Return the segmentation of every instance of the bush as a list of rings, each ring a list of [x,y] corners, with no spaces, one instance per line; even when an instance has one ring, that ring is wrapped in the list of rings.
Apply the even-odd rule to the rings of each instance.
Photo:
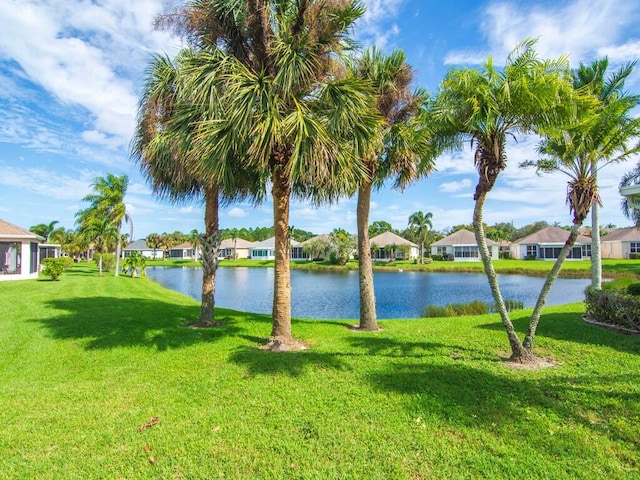
[[[425,308],[422,313],[422,317],[426,318],[439,317],[451,317],[471,315],[480,315],[489,313],[489,305],[476,299],[475,301],[468,303],[449,304],[445,306],[440,306],[430,305]]]
[[[66,267],[65,268],[66,261],[62,258],[46,258],[42,260],[43,270],[43,274],[50,278],[53,281],[57,281],[61,274],[65,271]]]
[[[67,270],[73,267],[74,263],[75,263],[72,257],[61,257],[61,259],[63,262],[65,269]]]
[[[102,268],[103,272],[107,272],[111,270],[115,265],[115,254],[106,253],[102,255]],[[97,266],[98,264],[99,266],[99,259],[100,259],[99,255],[98,255],[94,257]]]
[[[534,255],[526,255],[524,258],[524,260],[536,260],[536,256]]]
[[[432,255],[431,258],[434,261],[442,261],[444,256],[435,254],[436,255]]]
[[[522,301],[510,299],[505,299],[504,302],[507,312],[510,312],[516,310],[520,310],[524,309],[524,304]],[[494,304],[493,312],[497,311],[497,309],[495,305]]]
[[[635,260],[640,259],[640,253],[630,253],[629,255],[629,259],[633,259]]]
[[[586,312],[594,321],[635,330],[640,330],[640,297],[615,290],[596,290],[589,287],[585,290]]]
[[[628,285],[628,286],[626,290],[628,294],[635,296],[640,296],[640,283],[635,283]]]

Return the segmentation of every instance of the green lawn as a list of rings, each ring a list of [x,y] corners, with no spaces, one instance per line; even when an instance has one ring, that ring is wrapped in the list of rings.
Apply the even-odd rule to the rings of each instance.
[[[603,330],[581,322],[581,303],[546,309],[540,323],[537,354],[554,358],[560,365],[536,371],[511,370],[502,361],[509,347],[496,316],[383,321],[381,333],[356,333],[346,327],[355,322],[294,320],[294,334],[312,347],[307,351],[282,354],[267,353],[258,348],[270,333],[270,317],[219,309],[216,313],[225,326],[211,330],[195,330],[182,327],[198,315],[198,303],[145,279],[98,277],[92,267],[82,265],[63,275],[60,281],[0,282],[0,477],[14,479],[65,479],[69,478],[260,479],[594,478],[640,478],[640,338]],[[525,328],[527,311],[519,313],[515,323],[521,331]],[[158,424],[141,428],[155,416]]]

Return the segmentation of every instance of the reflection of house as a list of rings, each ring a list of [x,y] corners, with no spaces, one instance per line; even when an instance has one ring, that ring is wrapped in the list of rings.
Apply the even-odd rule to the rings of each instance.
[[[260,260],[275,260],[275,237],[272,237],[261,242],[254,243],[250,248],[250,258]],[[291,248],[289,254],[290,260],[299,260],[306,259],[299,242],[292,239],[290,240]]]
[[[171,248],[168,253],[168,258],[175,258],[196,259],[196,251],[191,243],[185,242]]]
[[[146,258],[162,258],[163,254],[162,250],[158,249],[155,250],[149,247],[144,239],[140,239],[130,243],[127,246],[123,248],[122,254],[124,258],[129,257],[134,251],[140,253]]]
[[[403,238],[392,232],[385,232],[370,239],[370,245],[377,247],[372,252],[372,259],[377,260],[414,259],[419,257],[419,246]]]
[[[221,241],[219,248],[219,258],[233,259],[234,253],[234,248],[236,253],[236,259],[245,259],[250,258],[250,250],[254,243],[240,238],[228,238]]]
[[[479,261],[480,257],[477,242],[474,233],[465,229],[461,229],[436,242],[431,245],[431,251],[432,255],[439,255],[446,259],[451,258],[455,261]],[[496,260],[499,258],[499,244],[489,239],[485,239],[490,253],[491,259]]]
[[[39,242],[43,241],[43,238],[33,233],[0,219],[0,281],[26,279],[34,279],[38,277],[39,255]]]
[[[548,226],[534,233],[513,242],[511,248],[511,258],[518,259],[532,259],[553,260],[557,259],[561,250],[569,236],[570,232],[560,227]],[[591,257],[591,238],[579,234],[574,246],[567,257],[569,259],[583,259]]]
[[[601,237],[601,250],[602,258],[613,258],[617,259],[630,258],[630,254],[635,254],[640,255],[640,229],[633,227],[615,229],[606,235]]]

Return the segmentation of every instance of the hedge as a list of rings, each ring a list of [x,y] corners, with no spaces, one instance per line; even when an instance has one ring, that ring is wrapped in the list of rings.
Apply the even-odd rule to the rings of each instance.
[[[622,291],[612,290],[596,290],[589,288],[585,291],[586,299],[586,313],[592,319],[598,322],[633,330],[640,331],[640,296],[634,296]]]

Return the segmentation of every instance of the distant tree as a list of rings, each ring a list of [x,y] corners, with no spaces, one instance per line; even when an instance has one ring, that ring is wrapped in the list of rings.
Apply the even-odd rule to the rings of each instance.
[[[356,247],[356,242],[355,237],[341,228],[333,230],[330,234],[330,257],[333,262],[343,266],[348,262]]]
[[[324,238],[318,237],[319,238],[310,239],[303,247],[303,252],[306,253],[311,260],[318,258],[323,254],[329,250],[330,246],[330,241]]]
[[[424,247],[429,230],[433,228],[432,222],[432,218],[433,214],[430,212],[425,213],[420,211],[414,213],[409,217],[408,221],[409,225],[414,227],[417,229],[419,242],[420,246],[420,264],[424,263]]]
[[[513,236],[512,240],[516,240],[520,239],[537,232],[550,225],[545,221],[538,221],[533,223],[526,225],[516,230]]]
[[[146,243],[148,247],[152,248],[153,252],[153,259],[156,259],[156,250],[160,248],[161,248],[162,243],[161,242],[161,236],[157,233],[152,233],[148,234],[146,239]]]
[[[200,248],[202,244],[202,238],[201,234],[196,230],[198,229],[193,229],[188,236],[188,240],[192,247],[194,251],[194,260],[197,262],[199,258],[199,254]]]
[[[395,231],[390,223],[382,220],[378,220],[373,222],[368,228],[369,237],[374,237],[386,232],[391,232],[395,233]]]
[[[622,211],[626,218],[633,221],[638,229],[640,227],[640,199],[630,199],[624,196],[621,203]],[[620,188],[632,186],[640,184],[640,163],[633,169],[622,177],[619,187]]]
[[[95,250],[99,255],[98,265],[99,269],[99,275],[103,276],[103,255],[112,250],[113,246],[118,242],[118,228],[113,223],[111,219],[107,217],[97,218],[92,217],[84,221],[80,227],[80,234],[89,242],[93,242]]]
[[[60,221],[53,221],[48,224],[40,224],[30,227],[30,231],[44,238],[46,243],[50,242],[49,241],[50,236],[54,231],[56,226]]]

